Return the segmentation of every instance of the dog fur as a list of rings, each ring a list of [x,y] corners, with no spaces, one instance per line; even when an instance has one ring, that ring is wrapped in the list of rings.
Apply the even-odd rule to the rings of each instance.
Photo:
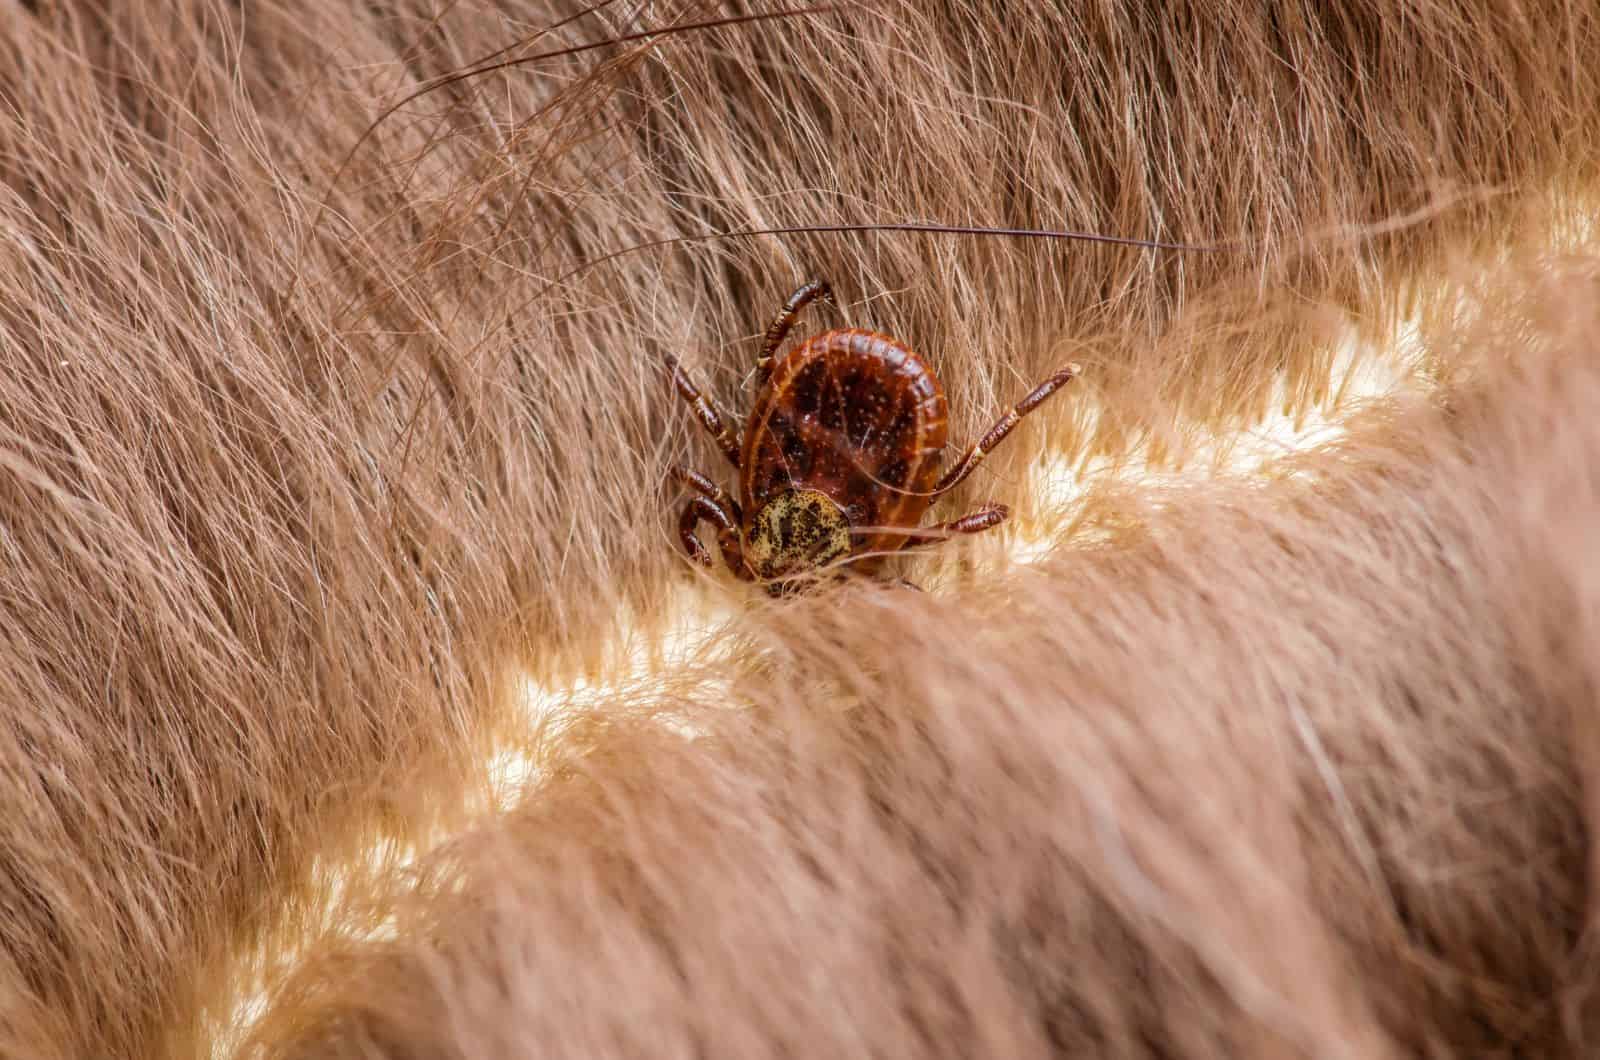
[[[1587,546],[1597,520],[1594,259],[1540,254],[1592,197],[1600,118],[1600,16],[1588,4],[1168,5],[899,0],[784,16],[776,5],[478,0],[368,4],[0,0],[0,551],[7,573],[0,599],[0,1055],[41,1058],[209,1053],[255,962],[271,1001],[240,1052],[282,1056],[829,1054],[1180,1056],[1582,1055],[1592,1041],[1595,592]],[[566,718],[513,810],[477,813],[484,749],[518,725],[515,674],[592,670],[619,612],[651,631],[687,578],[660,483],[669,462],[713,463],[659,371],[671,351],[737,409],[759,329],[790,287],[814,274],[834,280],[848,322],[895,333],[936,361],[965,438],[1063,358],[1087,365],[1093,386],[1048,408],[949,503],[1009,497],[1036,453],[1176,463],[1191,432],[1246,427],[1284,387],[1294,410],[1329,397],[1329,320],[1342,313],[1376,334],[1407,313],[1424,320],[1426,392],[1353,418],[1351,438],[1251,483],[1198,479],[1156,497],[1114,471],[1081,508],[1034,513],[1057,539],[1045,563],[944,580],[927,596],[862,588],[779,606],[728,594],[730,651]],[[733,228],[912,220],[1058,227],[1214,246],[1211,254],[894,233],[701,239]],[[409,871],[388,860],[349,878],[326,926],[325,866],[460,828]],[[492,57],[529,62],[451,81]]]

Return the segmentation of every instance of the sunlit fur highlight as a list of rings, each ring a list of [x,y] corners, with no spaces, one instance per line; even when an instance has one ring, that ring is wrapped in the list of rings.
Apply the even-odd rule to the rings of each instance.
[[[1600,743],[1592,718],[1594,482],[1594,283],[1581,263],[1546,285],[1539,262],[1500,266],[1490,310],[1463,315],[1419,279],[1543,243],[1591,193],[1600,122],[1600,17],[1589,3],[1371,5],[1085,5],[902,0],[636,41],[443,84],[372,125],[387,105],[465,67],[729,14],[710,2],[223,3],[0,2],[0,807],[0,1056],[187,1056],[208,1050],[257,973],[272,990],[252,1048],[279,1055],[483,1055],[504,1042],[540,1054],[839,1052],[1239,1056],[1305,1051],[1581,1054],[1592,1041],[1589,832]],[[1034,454],[1177,459],[1192,431],[1247,425],[1277,391],[1309,405],[1324,395],[1333,320],[1380,332],[1406,311],[1423,317],[1439,410],[1375,411],[1350,449],[1316,455],[1307,476],[1149,497],[1113,480],[1055,519],[1063,537],[1042,567],[948,577],[931,592],[764,602],[724,590],[744,650],[553,726],[522,804],[400,873],[405,848],[470,823],[490,743],[513,737],[522,680],[596,670],[622,608],[648,633],[689,576],[671,535],[664,469],[715,455],[674,401],[661,357],[678,353],[726,407],[741,407],[762,327],[795,282],[829,277],[850,323],[895,335],[932,359],[952,396],[954,439],[971,439],[1025,383],[1070,358],[1096,400],[1044,408],[945,507],[1007,496]],[[1216,254],[898,234],[695,241],[599,260],[632,244],[771,224],[922,219],[1071,228],[1219,246]]]

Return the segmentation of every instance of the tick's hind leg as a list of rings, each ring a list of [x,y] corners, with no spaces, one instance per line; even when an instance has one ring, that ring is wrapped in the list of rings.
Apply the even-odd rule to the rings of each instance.
[[[944,493],[958,485],[976,469],[987,455],[1012,431],[1023,418],[1033,411],[1058,390],[1076,377],[1080,370],[1076,364],[1069,364],[1038,386],[1009,411],[949,469],[933,490],[935,495]]]
[[[667,355],[666,361],[672,375],[673,382],[680,395],[690,406],[703,427],[712,437],[725,456],[736,469],[740,466],[740,455],[738,441],[729,429],[715,405],[710,402],[684,371],[675,356]]]
[[[958,519],[920,529],[901,548],[908,549],[934,544],[951,536],[978,533],[991,529],[1005,521],[1009,515],[1009,508],[1003,504],[991,503]]]
[[[764,375],[769,369],[773,358],[801,311],[812,302],[819,299],[830,303],[834,300],[829,282],[819,279],[806,282],[792,294],[765,333],[757,369]]]

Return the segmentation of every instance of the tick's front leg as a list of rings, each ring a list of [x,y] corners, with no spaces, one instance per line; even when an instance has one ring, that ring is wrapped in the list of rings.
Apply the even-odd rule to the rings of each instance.
[[[920,547],[935,543],[954,535],[979,533],[1000,525],[1009,515],[1009,509],[1003,504],[993,503],[955,520],[920,529],[901,548],[906,549]]]
[[[680,540],[691,559],[703,565],[711,566],[713,559],[696,534],[697,527],[701,521],[711,522],[716,528],[719,549],[726,564],[735,575],[749,581],[751,577],[744,563],[738,523],[728,509],[710,497],[699,495],[690,498],[682,511],[679,522]]]

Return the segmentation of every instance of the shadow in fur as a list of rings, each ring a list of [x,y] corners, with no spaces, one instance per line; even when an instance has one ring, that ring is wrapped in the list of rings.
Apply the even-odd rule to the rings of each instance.
[[[646,709],[620,704],[579,718],[523,804],[425,859],[381,907],[399,911],[395,941],[328,947],[288,984],[249,1055],[383,1057],[509,1055],[1388,1056],[1586,1055],[1594,971],[1581,941],[1593,898],[1589,883],[1595,591],[1584,539],[1600,517],[1599,430],[1586,412],[1600,396],[1594,356],[1596,272],[1585,268],[1540,292],[1542,360],[1515,370],[1484,341],[1480,387],[1453,393],[1445,409],[1418,408],[1344,446],[1296,461],[1303,478],[1270,491],[1200,486],[1129,545],[1062,552],[1048,565],[942,598],[862,587],[749,615],[728,702],[708,684]],[[680,674],[681,681],[722,679],[725,666]],[[662,717],[698,730],[688,739],[662,724]]]
[[[1593,189],[1596,15],[1586,4],[1325,14],[1321,5],[1180,9],[931,3],[846,6],[826,17],[664,38],[448,85],[390,117],[329,184],[383,105],[521,39],[529,51],[707,18],[711,4],[402,3],[361,7],[192,0],[152,10],[86,2],[0,7],[0,554],[6,562],[0,683],[0,910],[0,1055],[129,1055],[200,1048],[199,1005],[216,1000],[231,956],[310,917],[312,865],[384,830],[403,839],[456,812],[484,740],[509,715],[499,679],[508,657],[550,670],[594,656],[594,633],[622,603],[649,619],[681,566],[659,517],[661,471],[694,447],[655,367],[677,351],[729,399],[775,301],[805,274],[827,274],[847,293],[852,322],[892,331],[933,355],[972,431],[1081,332],[1104,337],[1107,406],[1138,423],[1142,387],[1191,418],[1225,423],[1256,409],[1279,368],[1314,380],[1324,361],[1278,335],[1171,346],[1154,341],[1197,300],[1214,300],[1248,323],[1258,285],[1275,300],[1338,297],[1369,313],[1368,290],[1446,248],[1507,240],[1530,199]],[[1106,951],[1136,939],[1171,1011],[1195,1013],[1194,1042],[1255,1046],[1347,1019],[1355,1042],[1407,1036],[1338,990],[1340,941],[1324,929],[1280,960],[1306,1013],[1286,1022],[1201,944],[1163,935],[1123,908]],[[728,226],[917,218],[1083,228],[1192,242],[1237,241],[1235,252],[1201,260],[1129,250],[902,236],[711,242],[573,269],[634,242]],[[917,836],[939,800],[888,699],[864,706],[888,753],[851,730],[820,729],[842,757],[808,759],[861,807],[867,780],[890,787],[857,836]],[[902,978],[917,990],[886,1034],[939,1036],[932,1014],[956,992],[949,1040],[1004,1045],[982,1007],[1034,1004],[1008,993],[1019,972],[987,966],[952,986],[921,941],[884,922],[892,975],[858,995],[886,1001]],[[972,854],[973,832],[894,841],[866,883],[889,884]],[[1115,1042],[1140,1041],[1146,1018],[1112,1016],[1126,993],[1079,970],[1062,990]],[[918,687],[924,714],[964,689],[1005,687],[1015,655],[956,656],[978,676]],[[1468,203],[1373,242],[1310,237],[1388,220],[1460,193]],[[1253,879],[1249,860],[1281,838],[1267,817],[1268,836],[1242,835],[1211,886]],[[756,734],[726,768],[754,778],[784,745]],[[651,753],[649,729],[617,732],[612,758],[662,769]],[[1190,970],[1220,979],[1243,1017],[1190,997]],[[1121,778],[1159,780],[1162,750],[1129,745]],[[1218,805],[1272,803],[1219,769]],[[1035,1046],[1073,1020],[1032,1014],[1015,1041]],[[1023,943],[974,939],[978,959],[1029,961]],[[1216,936],[1251,953],[1250,926],[1219,915]],[[994,925],[1027,938],[1027,903],[1023,894]],[[1104,866],[1080,869],[1096,902],[1113,898]],[[1292,878],[1267,887],[1292,912],[1305,898]],[[1479,1001],[1476,970],[1438,1003]],[[786,795],[801,823],[822,813],[797,787]],[[906,762],[911,780],[875,776],[879,759]],[[1070,673],[1015,677],[1065,690]],[[537,839],[538,809],[515,834]],[[1020,448],[992,466],[1000,483]]]

